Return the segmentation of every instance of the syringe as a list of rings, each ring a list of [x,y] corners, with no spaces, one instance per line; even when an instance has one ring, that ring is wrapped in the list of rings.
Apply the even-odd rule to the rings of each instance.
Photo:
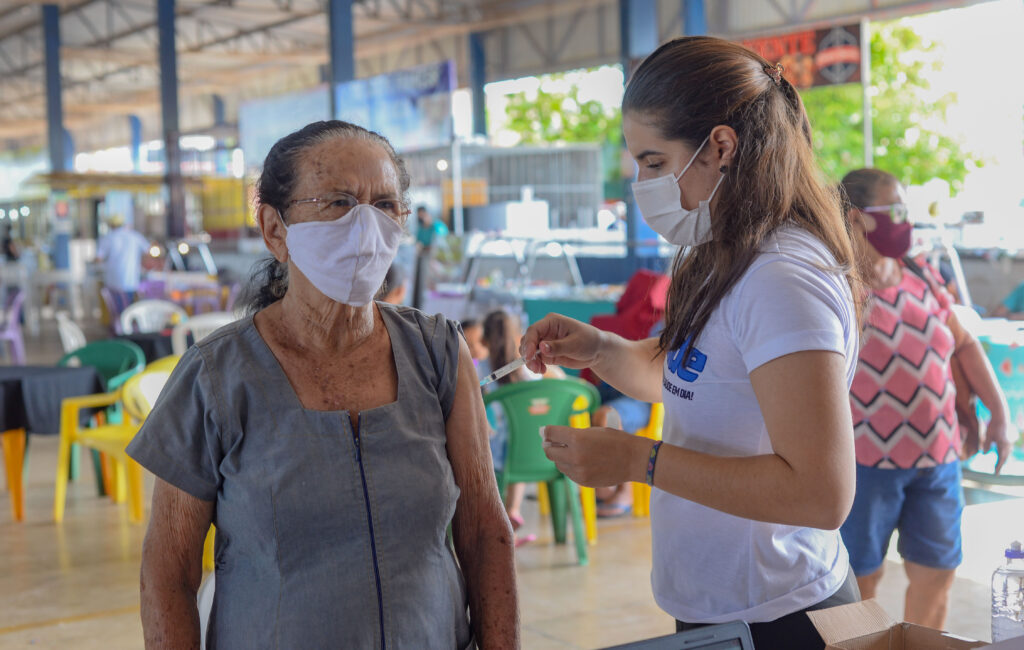
[[[480,386],[482,387],[499,379],[515,371],[524,365],[526,362],[525,358],[521,357],[494,371],[480,381]]]

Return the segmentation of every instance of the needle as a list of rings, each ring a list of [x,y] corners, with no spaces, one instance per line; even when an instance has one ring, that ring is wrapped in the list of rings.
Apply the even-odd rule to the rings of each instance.
[[[526,359],[521,357],[496,370],[480,381],[480,386],[482,387],[507,375],[515,371],[524,365],[526,363]]]

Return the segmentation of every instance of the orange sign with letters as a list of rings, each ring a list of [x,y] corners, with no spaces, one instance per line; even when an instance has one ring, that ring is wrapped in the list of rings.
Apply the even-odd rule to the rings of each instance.
[[[861,31],[859,23],[816,30],[808,30],[782,35],[753,38],[741,41],[742,45],[760,54],[772,64],[779,63],[783,65],[785,78],[798,88],[861,82]]]

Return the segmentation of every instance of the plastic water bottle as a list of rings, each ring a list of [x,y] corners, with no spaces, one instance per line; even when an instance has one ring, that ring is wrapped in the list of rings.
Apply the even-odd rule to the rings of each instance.
[[[992,602],[991,619],[992,639],[993,643],[1017,637],[1024,637],[1024,552],[1020,541],[1014,541],[1004,554],[1007,561],[994,572],[992,580]]]

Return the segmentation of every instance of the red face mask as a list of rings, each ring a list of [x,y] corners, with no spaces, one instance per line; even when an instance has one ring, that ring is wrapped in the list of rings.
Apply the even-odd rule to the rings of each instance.
[[[905,204],[899,203],[883,206],[871,206],[860,209],[875,220],[875,230],[866,233],[866,237],[873,247],[883,256],[898,259],[906,255],[911,248],[913,225],[907,221],[907,209]]]

